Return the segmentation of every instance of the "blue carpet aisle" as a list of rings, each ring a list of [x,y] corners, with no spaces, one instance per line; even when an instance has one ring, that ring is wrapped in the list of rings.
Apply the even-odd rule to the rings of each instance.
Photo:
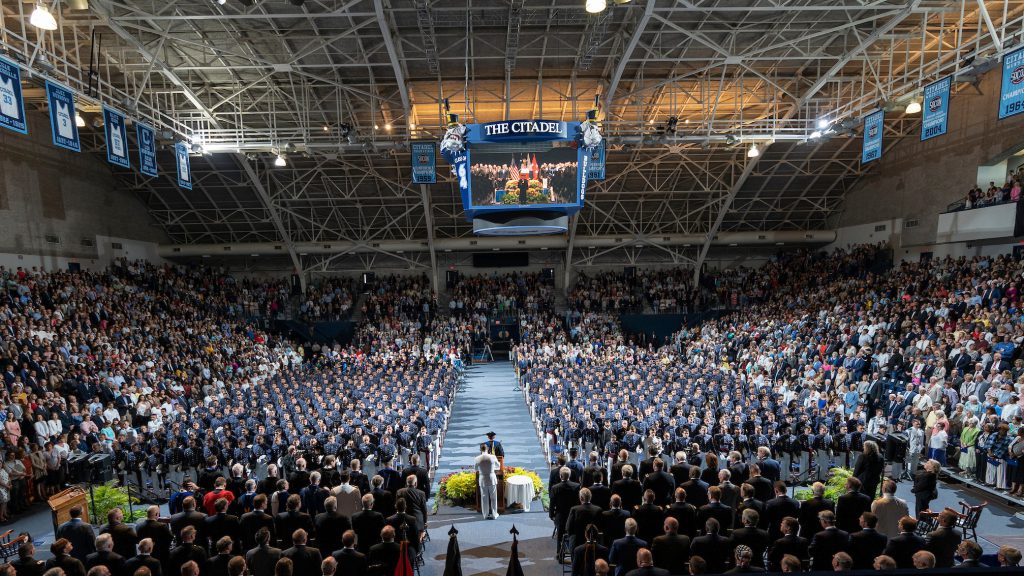
[[[521,392],[513,391],[516,383],[512,365],[505,361],[468,368],[463,391],[457,395],[434,483],[435,490],[440,479],[452,472],[471,467],[487,432],[494,431],[504,447],[506,465],[534,469],[546,482],[548,467]],[[502,514],[498,520],[483,520],[479,513],[468,509],[440,506],[437,514],[429,519],[431,542],[427,546],[422,576],[440,576],[443,572],[449,530],[452,524],[458,528],[464,574],[505,574],[511,541],[509,531],[514,523],[519,532],[520,550],[523,566],[532,575],[561,574],[561,567],[555,562],[551,523],[539,499],[532,502],[531,511]]]

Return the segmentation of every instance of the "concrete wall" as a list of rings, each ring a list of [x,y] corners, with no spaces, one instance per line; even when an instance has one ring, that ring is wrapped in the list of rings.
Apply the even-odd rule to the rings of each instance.
[[[156,257],[156,244],[168,240],[151,219],[144,205],[134,193],[127,191],[115,180],[110,167],[100,155],[86,152],[76,153],[57,148],[52,143],[47,116],[30,112],[28,136],[0,129],[0,265],[19,262],[29,266],[65,267],[68,261],[80,262],[83,267],[100,267],[116,256],[152,259]],[[61,241],[56,244],[47,241],[46,236],[57,236]],[[122,243],[122,250],[112,250],[111,241]]]
[[[910,135],[885,152],[883,156],[857,184],[847,196],[835,223],[836,227],[845,227],[884,220],[918,218],[921,225],[903,231],[902,246],[934,243],[938,214],[951,203],[963,198],[978,179],[978,166],[993,164],[1004,158],[1006,152],[1024,146],[1024,114],[1001,121],[997,120],[1000,74],[998,69],[986,74],[979,85],[980,92],[971,87],[960,90],[951,98],[948,133],[921,143],[917,133]]]

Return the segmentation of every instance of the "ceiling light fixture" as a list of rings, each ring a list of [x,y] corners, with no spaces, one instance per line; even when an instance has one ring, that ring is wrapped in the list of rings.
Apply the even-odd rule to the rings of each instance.
[[[30,24],[40,29],[50,31],[56,30],[58,28],[57,23],[54,17],[46,7],[41,2],[36,4],[35,8],[30,17]]]
[[[916,114],[921,112],[922,108],[920,101],[916,99],[910,101],[906,106],[905,113],[910,114]]]
[[[586,0],[585,8],[588,13],[594,14],[599,13],[605,10],[607,6],[606,0]]]
[[[76,126],[80,128],[84,128],[86,126],[86,122],[84,118],[79,114],[76,112],[75,120]]]
[[[385,125],[385,130],[390,131],[392,130],[392,125],[389,123]]]
[[[810,138],[813,139],[821,138],[822,134],[820,131],[816,130],[810,134]]]
[[[280,154],[275,158],[274,165],[277,167],[285,167],[287,166],[287,162],[284,156]]]
[[[829,125],[829,121],[825,118],[820,118],[817,122],[817,127],[822,130],[826,129]]]
[[[756,144],[757,143],[752,143],[747,153],[747,157],[752,158],[759,156],[760,152]]]

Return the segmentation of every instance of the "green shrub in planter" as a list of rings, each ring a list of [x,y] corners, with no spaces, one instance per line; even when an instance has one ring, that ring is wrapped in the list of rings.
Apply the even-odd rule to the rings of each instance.
[[[834,502],[842,495],[846,492],[845,486],[847,479],[853,475],[851,470],[847,468],[837,467],[830,470],[830,475],[825,485],[826,487],[824,497]],[[800,501],[809,500],[813,496],[810,488],[805,487],[803,488],[797,488],[793,497]]]

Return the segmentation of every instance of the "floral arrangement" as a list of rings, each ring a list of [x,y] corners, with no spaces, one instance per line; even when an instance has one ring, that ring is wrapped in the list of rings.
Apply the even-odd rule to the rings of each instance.
[[[466,506],[475,503],[477,484],[475,471],[470,469],[464,469],[460,471],[450,473],[441,479],[439,485],[438,499],[454,506]],[[543,483],[538,474],[533,471],[519,467],[505,466],[503,470],[505,479],[518,475],[528,476],[533,484],[535,493],[539,498],[543,492]]]
[[[476,476],[474,470],[465,470],[457,472],[453,472],[442,478],[440,482],[438,496],[440,500],[456,506],[464,506],[474,502],[477,487]]]
[[[825,485],[826,487],[824,497],[834,502],[842,495],[846,492],[845,485],[848,478],[852,475],[852,471],[847,468],[837,467],[830,470],[830,475]],[[795,490],[794,499],[801,501],[809,500],[813,496],[810,488],[804,488]]]
[[[501,203],[507,205],[527,204],[536,203],[543,203],[546,199],[542,193],[543,185],[540,180],[532,179],[528,180],[528,186],[525,199],[520,198],[519,185],[520,180],[515,179],[511,179],[506,182],[505,189],[506,193],[502,198]]]

